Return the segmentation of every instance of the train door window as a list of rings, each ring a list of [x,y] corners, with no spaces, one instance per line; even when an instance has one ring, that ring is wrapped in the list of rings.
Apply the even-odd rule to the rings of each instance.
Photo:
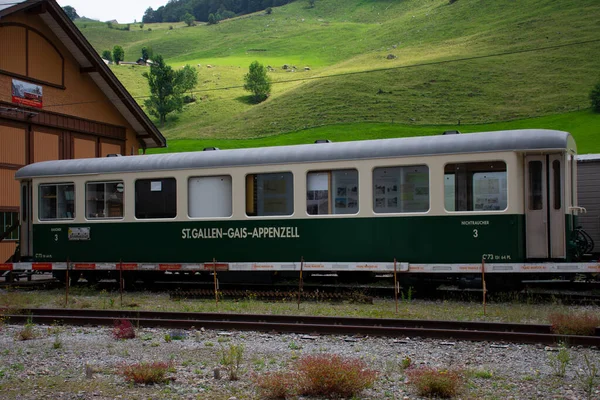
[[[70,183],[68,184],[43,184],[39,186],[39,204],[40,220],[47,220],[75,219],[75,188],[74,184]]]
[[[446,211],[501,211],[507,209],[508,199],[508,189],[506,163],[502,161],[493,161],[489,162],[455,163],[445,165],[444,188],[444,202]]]
[[[354,169],[340,170],[311,172],[307,173],[307,214],[312,215],[343,214],[356,214],[358,211],[358,171]]]
[[[552,163],[554,184],[553,185],[553,191],[554,189],[553,198],[553,208],[556,210],[560,210],[562,207],[562,196],[561,173],[561,162],[558,160],[554,160]]]
[[[529,161],[529,186],[530,190],[529,195],[530,197],[529,202],[529,206],[530,210],[542,210],[543,206],[543,193],[542,170],[543,166],[542,161]]]
[[[91,219],[123,218],[123,200],[124,186],[123,181],[111,181],[109,182],[95,182],[87,183],[86,188],[86,218]]]
[[[16,223],[18,223],[19,217],[19,212],[0,212],[0,221],[2,229],[0,232],[0,236],[1,235],[8,231]],[[12,230],[4,240],[19,240],[19,228]]]
[[[294,211],[293,196],[293,176],[291,172],[282,172],[280,173],[252,174],[246,176],[246,214],[249,216],[263,216],[292,215]]]
[[[427,165],[415,165],[413,166],[391,167],[375,168],[373,171],[373,210],[377,213],[392,213],[425,212],[429,210],[430,201],[429,194],[429,169]]]
[[[177,203],[176,182],[176,178],[156,178],[154,179],[140,179],[135,182],[135,216],[139,219],[164,218],[175,218],[177,214]]]
[[[188,211],[189,217],[194,218],[229,217],[232,215],[232,178],[227,174],[222,176],[190,177],[188,181]]]

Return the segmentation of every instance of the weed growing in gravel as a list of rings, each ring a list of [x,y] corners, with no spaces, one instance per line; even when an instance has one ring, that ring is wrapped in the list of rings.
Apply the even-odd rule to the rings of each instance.
[[[114,320],[113,332],[112,330],[113,337],[117,339],[132,339],[136,337],[135,329],[130,321],[125,319]]]
[[[549,320],[552,327],[552,331],[557,334],[572,335],[594,335],[596,327],[600,326],[600,316],[594,313],[588,312],[578,313],[574,313],[553,313],[549,315]]]
[[[409,379],[409,384],[414,386],[419,396],[449,398],[456,396],[462,390],[463,382],[463,373],[458,370],[439,369],[430,367],[421,367],[419,368],[409,369],[406,373]]]
[[[566,371],[569,364],[571,360],[571,356],[569,351],[567,347],[562,343],[559,346],[559,350],[554,354],[548,354],[548,363],[556,376],[563,377],[566,375]]]
[[[346,358],[333,354],[304,355],[296,364],[298,393],[302,395],[331,396],[351,397],[362,391],[363,389],[371,387],[377,378],[378,373],[368,368],[365,362],[359,359]]]
[[[302,346],[298,344],[293,341],[291,341],[288,346],[290,350],[298,350],[302,349]]]
[[[401,362],[401,366],[403,370],[405,370],[412,366],[412,360],[409,356],[405,356],[402,360]]]
[[[239,374],[241,371],[241,365],[243,357],[244,350],[244,346],[240,344],[241,345],[230,344],[228,348],[221,346],[220,353],[220,363],[228,372],[229,380],[233,381],[239,379]]]
[[[55,336],[55,338],[53,344],[53,348],[56,349],[60,349],[62,346],[62,341],[58,333]]]
[[[596,387],[598,378],[597,376],[599,369],[597,365],[589,358],[588,354],[583,354],[585,366],[582,370],[575,370],[577,378],[586,395],[588,400],[592,399],[593,394]]]
[[[141,384],[154,384],[167,382],[166,374],[172,367],[171,363],[159,362],[144,362],[136,364],[125,365],[122,374],[125,378],[126,381]]]
[[[476,369],[478,370],[474,370],[468,371],[468,375],[474,378],[485,379],[492,379],[493,377],[493,372],[491,371],[480,369]]]
[[[174,330],[170,332],[170,336],[172,340],[185,340],[187,336],[186,332],[182,330]]]
[[[164,335],[164,338],[165,342],[169,343],[173,340],[172,339],[171,335],[167,333],[167,334]]]
[[[253,379],[258,389],[261,399],[270,400],[281,399],[285,399],[290,395],[294,394],[296,382],[296,374],[282,371],[277,371],[275,372],[270,372],[260,375],[255,375]]]
[[[35,334],[34,325],[31,320],[32,319],[28,319],[28,321],[24,326],[18,333],[17,338],[22,341],[34,339],[36,335]]]

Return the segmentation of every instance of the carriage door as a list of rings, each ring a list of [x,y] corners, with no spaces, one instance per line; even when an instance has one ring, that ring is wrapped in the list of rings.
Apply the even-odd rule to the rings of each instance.
[[[535,259],[550,258],[565,258],[565,219],[563,190],[564,186],[564,163],[562,154],[525,156],[525,190],[526,238],[527,258]]]
[[[21,257],[32,257],[32,202],[31,195],[32,197],[31,181],[21,181],[21,202],[20,219],[21,217],[20,226],[20,237]]]

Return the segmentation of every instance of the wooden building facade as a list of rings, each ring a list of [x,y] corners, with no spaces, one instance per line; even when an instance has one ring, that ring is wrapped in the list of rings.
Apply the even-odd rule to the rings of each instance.
[[[4,5],[0,2],[0,235],[18,221],[19,203],[19,184],[14,178],[14,171],[27,164],[46,160],[101,157],[111,154],[134,155],[147,148],[166,146],[166,140],[102,60],[86,39],[54,0],[28,0]],[[14,253],[18,239],[17,229],[8,238],[0,242],[0,263],[5,261]]]

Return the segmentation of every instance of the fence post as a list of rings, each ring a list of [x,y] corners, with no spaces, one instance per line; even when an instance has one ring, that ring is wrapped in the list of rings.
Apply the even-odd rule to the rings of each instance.
[[[399,285],[397,279],[397,261],[395,257],[394,260],[394,289],[395,301],[395,305],[396,315],[398,312],[398,299]]]
[[[299,285],[297,301],[298,309],[300,309],[301,295],[301,293],[303,289],[303,269],[304,259],[302,255],[301,258],[301,262],[299,280]]]
[[[68,306],[69,289],[70,281],[69,276],[70,262],[68,257],[67,256],[66,273],[66,284],[65,303],[65,307]]]
[[[122,260],[121,258],[119,262],[119,266],[120,280],[119,278],[120,286],[120,296],[121,308],[123,305],[123,285],[122,266]]]
[[[213,258],[213,268],[214,284],[214,288],[216,305],[218,308],[218,283],[217,279],[216,262],[216,258]]]
[[[485,261],[482,257],[482,279],[483,299],[483,307],[484,317],[486,314],[486,294],[487,292],[485,278]]]

